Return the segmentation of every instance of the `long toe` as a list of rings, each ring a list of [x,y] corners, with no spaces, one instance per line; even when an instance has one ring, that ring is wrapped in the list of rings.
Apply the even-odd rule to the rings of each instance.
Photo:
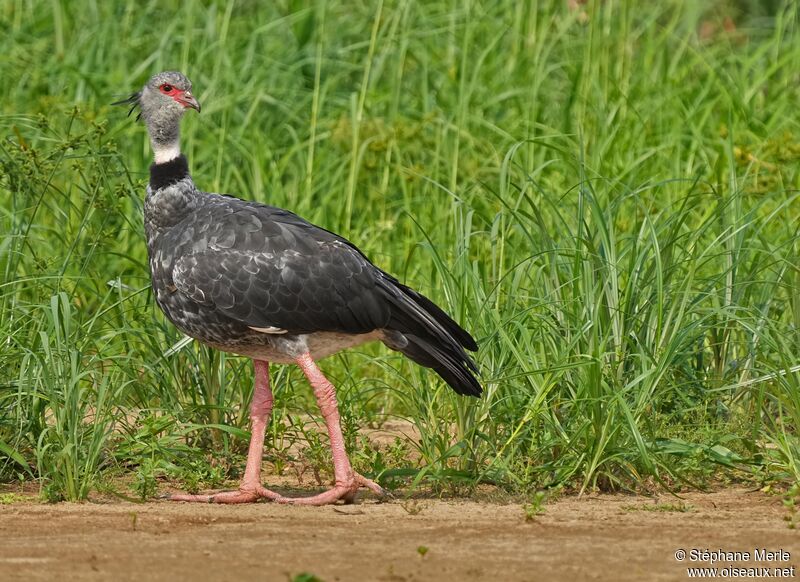
[[[392,497],[383,488],[373,481],[356,473],[352,477],[348,482],[342,483],[337,483],[332,489],[317,495],[309,497],[281,497],[275,500],[279,503],[302,505],[321,506],[335,503],[340,500],[346,503],[353,503],[361,486],[367,488],[384,500]]]
[[[360,486],[368,488],[370,490],[382,500],[388,500],[392,498],[392,494],[373,481],[359,474],[356,474],[356,478],[358,481]]]
[[[208,494],[174,494],[166,496],[166,500],[173,501],[205,503],[233,504],[254,503],[261,499],[265,499],[275,501],[281,499],[281,496],[263,487],[258,487],[254,488],[240,489],[230,491],[224,491]]]

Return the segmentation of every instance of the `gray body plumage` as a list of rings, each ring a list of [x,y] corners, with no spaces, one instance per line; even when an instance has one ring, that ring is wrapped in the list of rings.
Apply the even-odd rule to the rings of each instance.
[[[307,350],[315,360],[364,342],[378,340],[438,372],[459,393],[478,395],[482,389],[472,373],[476,367],[463,348],[476,349],[473,339],[434,304],[376,267],[350,242],[287,211],[262,204],[198,190],[189,176],[177,169],[174,182],[151,180],[145,203],[145,225],[153,289],[157,303],[170,321],[186,334],[219,349],[279,363],[290,363]],[[169,174],[169,165],[161,164],[158,172]]]
[[[149,189],[145,204],[145,225],[155,300],[167,317],[184,333],[216,348],[280,363],[292,363],[297,356],[309,349],[315,360],[371,339],[380,339],[380,334],[372,333],[382,325],[365,321],[363,326],[339,325],[335,318],[323,322],[318,319],[331,314],[323,307],[333,296],[321,297],[310,274],[337,271],[342,278],[349,277],[354,284],[362,266],[353,254],[346,251],[341,259],[333,259],[323,246],[341,244],[331,235],[330,240],[308,241],[304,247],[289,248],[299,240],[292,231],[305,225],[297,217],[279,209],[198,191],[189,178],[156,192]],[[352,270],[349,274],[342,263],[349,258]],[[357,297],[353,297],[354,311],[359,309]],[[370,314],[387,319],[379,310]],[[309,245],[323,243],[318,250]],[[332,328],[327,334],[319,326]],[[345,306],[341,296],[336,303]],[[272,330],[265,333],[252,328]],[[342,328],[355,333],[341,333]]]

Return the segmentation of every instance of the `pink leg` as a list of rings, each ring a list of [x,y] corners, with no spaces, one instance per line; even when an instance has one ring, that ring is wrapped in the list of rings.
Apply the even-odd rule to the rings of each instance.
[[[323,505],[333,503],[340,499],[350,503],[354,500],[359,487],[363,486],[368,488],[382,497],[386,496],[385,491],[377,484],[353,471],[346,452],[340,421],[334,386],[326,378],[313,360],[309,353],[305,353],[297,358],[297,362],[308,379],[313,389],[319,406],[327,426],[334,465],[335,485],[333,489],[318,495],[306,498],[278,498],[277,502],[310,505]]]
[[[279,495],[263,487],[260,481],[262,455],[266,428],[273,405],[273,396],[269,382],[269,369],[267,361],[254,360],[255,382],[253,398],[250,409],[251,421],[251,437],[246,465],[245,473],[238,490],[232,491],[225,491],[209,495],[193,495],[183,494],[173,495],[168,498],[174,501],[181,501],[211,503],[247,503],[254,502],[261,498],[273,500],[279,499]]]

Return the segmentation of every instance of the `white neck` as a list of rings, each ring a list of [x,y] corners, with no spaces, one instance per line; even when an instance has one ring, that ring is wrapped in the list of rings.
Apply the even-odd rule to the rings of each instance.
[[[176,140],[174,143],[166,145],[153,145],[154,160],[156,164],[160,164],[165,163],[178,157],[181,155],[179,144]]]

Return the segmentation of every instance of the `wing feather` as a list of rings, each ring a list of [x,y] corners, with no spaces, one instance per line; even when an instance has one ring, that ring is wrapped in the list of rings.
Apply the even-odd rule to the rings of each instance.
[[[204,234],[206,243],[195,241],[191,252],[177,258],[172,269],[173,281],[178,290],[198,303],[213,307],[233,319],[253,328],[280,328],[296,334],[318,331],[335,331],[347,333],[365,333],[385,326],[390,318],[390,307],[383,299],[377,283],[383,274],[347,241],[288,212],[261,205],[247,205],[234,210],[220,209],[210,221],[211,225]]]

